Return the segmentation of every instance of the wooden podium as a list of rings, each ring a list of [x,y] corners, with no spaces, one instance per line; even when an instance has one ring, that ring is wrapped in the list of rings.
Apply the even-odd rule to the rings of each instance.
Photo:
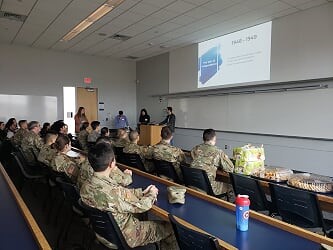
[[[161,130],[163,126],[157,125],[140,125],[140,139],[138,143],[140,145],[154,145],[158,143],[161,139]]]

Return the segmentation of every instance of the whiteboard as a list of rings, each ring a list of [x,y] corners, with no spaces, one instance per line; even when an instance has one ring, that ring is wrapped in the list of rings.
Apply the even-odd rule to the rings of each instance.
[[[42,96],[20,95],[12,95],[0,94],[0,121],[8,122],[6,121],[13,116],[18,121],[22,119],[28,120],[28,122],[34,120],[41,122],[39,123],[48,122],[52,123],[57,120],[57,97],[53,96]]]
[[[296,91],[290,91],[266,93],[261,93],[234,95],[196,97],[173,99],[168,100],[169,106],[172,106],[176,115],[176,126],[186,128],[196,128],[200,129],[211,128],[218,130],[251,133],[293,136],[317,138],[333,139],[333,89],[323,89]]]

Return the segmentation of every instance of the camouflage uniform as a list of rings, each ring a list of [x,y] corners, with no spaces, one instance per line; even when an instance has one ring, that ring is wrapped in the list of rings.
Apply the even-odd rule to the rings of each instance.
[[[21,128],[13,135],[15,136],[11,137],[12,142],[16,145],[21,146],[22,141],[24,137],[28,134],[29,131],[27,129],[23,129]]]
[[[99,132],[98,132],[95,130],[92,131],[92,132],[88,134],[87,139],[88,142],[96,142],[96,141],[100,136]]]
[[[111,172],[109,177],[116,181],[119,185],[123,186],[127,186],[132,183],[132,176],[129,174],[127,174],[122,171],[116,166]],[[79,175],[77,181],[77,186],[80,188],[86,180],[92,177],[94,172],[94,171],[90,164],[88,160],[87,159],[81,163],[81,167]]]
[[[57,153],[56,157],[53,159],[51,165],[53,170],[59,172],[63,172],[74,182],[72,183],[76,183],[78,175],[79,175],[79,164],[72,158],[62,153]]]
[[[145,159],[152,159],[152,153],[153,155],[152,147],[142,146],[139,145],[131,142],[125,146],[123,150],[124,153],[139,154],[142,161],[147,172],[152,172],[154,169],[154,165],[151,163],[153,162],[145,161]]]
[[[191,155],[193,159],[192,164],[191,162],[191,167],[197,168],[205,170],[207,174],[211,184],[214,194],[217,195],[223,193],[223,189],[225,189],[222,182],[215,181],[216,175],[216,171],[218,167],[222,167],[224,171],[233,172],[234,168],[233,164],[225,153],[220,149],[214,145],[206,144],[208,143],[204,143],[194,147],[191,151]]]
[[[171,145],[163,140],[157,144],[153,146],[153,158],[157,160],[162,160],[170,162],[172,162],[175,168],[177,174],[181,181],[183,179],[180,167],[180,162],[185,162],[185,155],[183,151],[181,149]]]
[[[78,140],[82,148],[82,150],[87,151],[88,151],[88,148],[87,143],[89,132],[86,130],[81,130],[78,135]]]
[[[130,143],[128,139],[121,138],[119,139],[118,139],[112,144],[116,147],[124,147],[128,145]]]
[[[22,140],[21,144],[22,150],[27,161],[29,165],[36,165],[38,164],[37,159],[39,152],[42,147],[43,143],[41,138],[36,134],[32,131],[28,131],[28,132],[24,138]]]
[[[44,144],[41,149],[38,156],[38,161],[44,164],[49,167],[51,167],[52,160],[56,157],[57,153],[57,150],[51,147],[51,145],[48,145]]]
[[[163,221],[141,221],[133,215],[137,213],[143,213],[151,209],[156,197],[150,194],[143,196],[142,189],[128,189],[119,185],[112,179],[104,176],[100,173],[95,172],[93,176],[84,183],[80,191],[81,198],[84,203],[95,208],[106,211],[110,211],[113,215],[126,241],[130,247],[142,246],[151,243],[161,241],[161,249],[169,249],[167,250],[177,249],[177,245],[171,225],[167,222]]]

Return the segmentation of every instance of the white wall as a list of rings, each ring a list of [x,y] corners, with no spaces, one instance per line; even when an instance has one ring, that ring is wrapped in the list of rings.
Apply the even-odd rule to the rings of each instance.
[[[301,80],[333,77],[333,51],[332,47],[333,41],[333,2],[277,19],[273,19],[272,26],[271,70],[271,81],[253,82],[249,84],[270,83]],[[188,91],[197,91],[197,44],[196,44],[170,52],[170,56],[169,89],[170,93],[174,93]]]
[[[134,125],[136,121],[136,88],[135,84],[136,74],[136,67],[134,62],[117,60],[58,52],[18,46],[13,46],[0,44],[0,53],[1,57],[0,64],[0,94],[19,95],[50,96],[56,96],[58,100],[58,119],[63,119],[63,86],[84,86],[83,81],[83,77],[92,77],[92,87],[98,88],[99,101],[105,102],[105,111],[99,114],[99,120],[105,125],[112,127],[111,121],[105,122],[106,115],[114,117],[121,108],[127,116],[131,124]],[[28,110],[34,107],[27,107]],[[28,120],[32,118],[27,117]]]

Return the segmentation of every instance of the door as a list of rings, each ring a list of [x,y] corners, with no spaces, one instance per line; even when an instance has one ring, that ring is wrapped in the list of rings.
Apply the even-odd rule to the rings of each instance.
[[[86,116],[90,124],[93,120],[98,120],[98,89],[96,88],[89,88],[77,87],[76,92],[76,101],[77,99],[76,106],[76,112],[80,106],[84,107],[85,109]]]

